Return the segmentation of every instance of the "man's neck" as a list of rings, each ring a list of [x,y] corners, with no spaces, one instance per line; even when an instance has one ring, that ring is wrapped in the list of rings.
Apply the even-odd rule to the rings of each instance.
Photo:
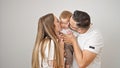
[[[78,33],[82,34],[86,33],[90,28],[90,27],[87,28],[82,29],[82,31]]]

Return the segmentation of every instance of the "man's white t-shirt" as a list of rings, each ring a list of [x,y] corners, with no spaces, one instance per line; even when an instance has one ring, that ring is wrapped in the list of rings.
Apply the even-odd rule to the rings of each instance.
[[[94,29],[92,25],[87,32],[83,34],[79,34],[77,39],[78,41],[79,46],[81,50],[88,50],[89,51],[97,54],[96,58],[89,64],[87,68],[101,68],[101,52],[104,45],[103,42],[103,38],[100,32]],[[79,68],[79,67],[76,61],[75,57],[74,55],[73,68]]]

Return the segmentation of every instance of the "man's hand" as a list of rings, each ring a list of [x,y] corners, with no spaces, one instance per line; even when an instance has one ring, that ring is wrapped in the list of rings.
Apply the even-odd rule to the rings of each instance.
[[[62,35],[63,37],[63,41],[67,44],[72,44],[77,41],[75,37],[72,32],[68,34],[64,34]]]

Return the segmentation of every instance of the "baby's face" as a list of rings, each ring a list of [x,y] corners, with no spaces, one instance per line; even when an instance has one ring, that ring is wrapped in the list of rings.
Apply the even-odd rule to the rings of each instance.
[[[61,19],[60,21],[62,29],[63,28],[68,28],[69,24],[69,19]]]

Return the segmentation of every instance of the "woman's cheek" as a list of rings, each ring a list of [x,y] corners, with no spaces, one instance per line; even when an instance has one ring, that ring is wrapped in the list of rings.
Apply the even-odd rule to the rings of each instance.
[[[58,25],[58,27],[57,25],[59,32],[61,30],[61,26],[59,22]]]

